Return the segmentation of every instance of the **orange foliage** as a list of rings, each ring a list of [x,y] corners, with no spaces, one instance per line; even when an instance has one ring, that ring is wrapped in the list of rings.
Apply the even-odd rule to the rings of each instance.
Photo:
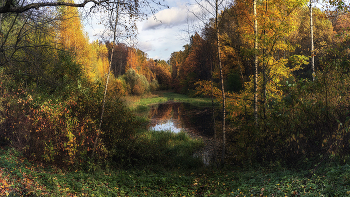
[[[171,79],[170,66],[164,61],[158,61],[157,60],[156,65],[154,65],[152,70],[155,76],[155,77],[159,83],[162,89],[168,89],[171,85]]]
[[[350,35],[350,13],[345,14],[341,15],[337,18],[337,19],[334,25],[334,31],[335,31],[337,35],[335,38],[336,38],[338,42],[342,42],[346,40],[347,39],[349,39]]]
[[[151,126],[155,126],[156,124],[163,123],[168,120],[173,116],[172,111],[173,113],[173,107],[174,106],[165,104],[161,104],[159,105],[151,108],[151,109],[148,115],[149,118],[157,121],[151,121],[150,127]]]
[[[148,60],[147,60],[146,56],[148,55],[146,54],[142,51],[141,50],[129,47],[128,50],[127,61],[125,69],[125,73],[126,72],[130,69],[131,69],[135,70],[137,74],[144,75],[149,83],[150,82],[155,78],[155,77],[152,71],[151,70],[154,66],[154,62],[152,59]]]
[[[202,49],[203,44],[203,40],[199,35],[197,32],[193,37],[193,42],[190,53],[189,54],[181,68],[182,70],[182,75],[183,77],[190,73],[195,73],[198,69],[200,62],[199,60],[200,54],[199,54]]]
[[[125,67],[125,71],[129,71],[127,70],[132,69],[136,71],[137,69],[136,70],[138,63],[138,59],[136,53],[136,49],[132,48],[128,48],[127,64],[126,69]]]
[[[117,95],[122,96],[124,96],[128,94],[127,89],[126,91],[125,86],[126,86],[121,79],[116,79],[118,78],[111,77],[110,80],[110,84],[108,88],[111,91],[109,91],[112,95],[113,96]]]
[[[196,33],[192,38],[192,44],[190,48],[189,53],[186,59],[185,60],[181,65],[179,69],[179,80],[185,91],[192,89],[192,90],[195,89],[194,85],[198,80],[202,79],[206,80],[207,78],[207,74],[210,69],[206,68],[205,60],[205,50],[203,50],[204,46],[204,40],[200,37],[198,33]]]

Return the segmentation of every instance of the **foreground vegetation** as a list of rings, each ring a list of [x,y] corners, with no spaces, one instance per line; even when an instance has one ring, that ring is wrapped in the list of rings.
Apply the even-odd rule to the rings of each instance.
[[[331,22],[329,13],[316,9],[318,17],[315,21],[317,48],[316,53],[312,55],[307,44],[309,27],[303,26],[308,19],[306,0],[264,1],[258,5],[258,9],[267,11],[257,17],[260,25],[266,23],[259,31],[261,48],[260,52],[253,48],[253,38],[251,1],[240,0],[233,3],[232,7],[221,13],[219,27],[209,21],[201,35],[195,34],[183,51],[173,53],[169,62],[147,59],[147,54],[122,44],[96,42],[90,43],[83,30],[77,8],[62,8],[51,14],[45,12],[1,15],[1,32],[6,32],[0,39],[0,195],[47,196],[99,195],[104,196],[203,196],[207,195],[260,196],[341,196],[350,195],[350,167],[344,163],[349,161],[350,129],[350,52],[348,48],[350,40],[349,14],[340,12]],[[203,141],[191,138],[186,133],[179,133],[147,131],[148,120],[143,117],[136,117],[134,109],[144,109],[151,104],[170,101],[188,102],[198,105],[211,105],[211,99],[193,98],[171,92],[151,92],[170,88],[186,95],[209,97],[213,95],[221,102],[221,95],[226,97],[226,115],[222,119],[227,121],[217,133],[224,143],[222,163],[224,168],[205,167],[195,153],[203,147]],[[217,42],[222,42],[222,56],[224,84],[227,88],[225,93],[220,89],[218,60],[214,55]],[[316,56],[317,69],[315,73],[308,64],[309,56]],[[256,75],[252,65],[254,57],[258,53],[260,66]],[[108,91],[104,91],[109,67],[112,71]],[[218,29],[222,32],[218,41],[211,35]]]
[[[335,165],[322,166],[315,175],[309,176],[311,171],[303,170],[299,171],[280,168],[276,167],[272,169],[267,168],[258,170],[243,170],[223,169],[219,170],[210,168],[188,169],[179,169],[167,170],[157,167],[146,167],[134,169],[119,169],[119,170],[107,168],[102,169],[98,166],[86,164],[86,170],[69,171],[51,166],[41,165],[29,161],[14,149],[8,148],[2,148],[0,151],[0,196],[7,196],[118,196],[237,196],[345,196],[350,194],[350,166],[346,164],[344,165]]]

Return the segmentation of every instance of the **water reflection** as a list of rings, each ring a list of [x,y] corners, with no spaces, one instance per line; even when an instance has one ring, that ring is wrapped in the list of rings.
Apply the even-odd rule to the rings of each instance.
[[[214,127],[212,119],[212,113],[210,108],[206,107],[196,107],[192,105],[187,103],[167,102],[168,103],[159,104],[152,106],[148,116],[151,121],[150,125],[150,129],[159,130],[171,130],[174,132],[178,132],[183,129],[184,130],[195,135],[210,137],[214,136]]]
[[[158,131],[165,130],[169,130],[176,133],[183,131],[187,133],[194,138],[202,138],[205,144],[205,148],[199,152],[193,155],[202,157],[203,163],[209,165],[212,158],[214,154],[214,147],[216,143],[214,141],[214,127],[213,120],[212,109],[208,107],[197,107],[187,103],[167,102],[168,103],[158,104],[153,106],[152,105],[148,116],[151,121],[149,126],[150,130],[154,130]],[[216,116],[218,116],[219,112],[215,112]],[[219,117],[214,117],[217,119]]]
[[[182,129],[181,128],[177,128],[174,123],[174,120],[172,119],[167,120],[165,123],[158,123],[157,125],[150,127],[150,130],[161,131],[168,130],[175,133],[179,133]]]

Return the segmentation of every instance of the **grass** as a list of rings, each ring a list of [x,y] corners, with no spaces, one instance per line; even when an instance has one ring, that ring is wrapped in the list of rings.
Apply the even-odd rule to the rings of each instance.
[[[119,161],[128,161],[123,167],[132,165],[133,167],[142,168],[146,166],[154,167],[158,168],[158,166],[168,169],[192,169],[201,167],[203,165],[201,159],[193,157],[193,154],[201,149],[205,145],[201,139],[193,139],[186,132],[175,133],[168,131],[149,131],[145,130],[136,134],[135,139],[132,143],[126,144],[126,147],[120,148],[120,152],[118,152],[114,158],[115,162],[114,166],[118,166]]]
[[[115,168],[89,163],[73,170],[63,169],[53,166],[43,165],[34,161],[29,161],[19,152],[12,148],[0,148],[0,196],[350,196],[350,166],[330,163],[321,166],[317,172],[310,177],[310,170],[291,170],[280,167],[253,169],[239,169],[228,166],[223,169],[217,169],[211,166],[203,167],[198,162],[198,158],[193,158],[193,153],[204,144],[200,140],[192,139],[184,133],[175,134],[170,132],[140,131],[136,137],[136,143],[131,149],[137,164],[128,168]],[[145,106],[154,102],[172,101],[199,103],[206,104],[199,98],[190,98],[170,92],[161,92],[149,98],[139,98],[137,106]],[[128,100],[134,102],[138,99],[134,97]],[[205,99],[207,103],[211,104],[211,99]]]
[[[343,165],[325,166],[310,178],[307,177],[308,171],[295,171],[283,169],[276,170],[266,169],[242,171],[230,170],[226,169],[218,170],[209,168],[190,171],[191,170],[166,170],[159,168],[156,170],[142,169],[120,170],[102,169],[97,167],[95,171],[69,171],[63,170],[53,167],[47,167],[35,164],[23,158],[21,154],[15,150],[10,148],[2,148],[0,151],[0,196],[300,196],[350,196],[350,165]]]
[[[158,91],[152,93],[148,95],[140,96],[126,96],[122,98],[130,109],[141,111],[147,109],[147,106],[150,105],[160,103],[164,103],[169,101],[180,102],[191,103],[192,105],[199,106],[211,106],[212,102],[211,98],[192,98],[185,95],[179,94],[173,92],[165,91]],[[218,105],[217,101],[215,100],[214,99],[215,105]]]

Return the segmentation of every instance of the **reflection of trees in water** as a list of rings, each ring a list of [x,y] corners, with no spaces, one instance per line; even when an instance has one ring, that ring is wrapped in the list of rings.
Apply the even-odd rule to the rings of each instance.
[[[164,124],[170,120],[177,129],[184,129],[190,136],[195,138],[200,137],[204,141],[205,147],[201,150],[196,153],[195,156],[200,156],[205,164],[209,164],[213,160],[216,143],[215,144],[214,133],[213,114],[211,108],[201,107],[196,107],[190,104],[184,103],[170,102],[165,103],[152,106],[148,116],[151,120],[151,124],[150,127],[155,127],[155,126]],[[214,114],[216,115],[216,120],[220,119],[218,111]],[[216,126],[221,127],[217,124],[222,124],[218,121],[216,121]]]
[[[159,104],[151,107],[148,117],[151,119],[151,124],[150,126],[152,127],[156,125],[161,123],[165,123],[168,120],[172,118],[172,106],[168,104]]]
[[[190,131],[200,135],[208,137],[212,137],[214,134],[214,125],[213,125],[211,109],[209,108],[202,108],[204,107],[198,108],[193,106],[189,104],[183,103],[182,102],[180,113],[179,115],[182,123],[184,127],[189,128]]]
[[[189,104],[185,103],[167,102],[169,103],[160,104],[152,106],[148,116],[151,120],[151,127],[152,127],[158,124],[164,123],[171,119],[176,127],[181,129],[182,128],[189,132],[193,132],[197,135],[205,136],[208,137],[212,137],[214,134],[211,109],[202,107],[199,108]]]

